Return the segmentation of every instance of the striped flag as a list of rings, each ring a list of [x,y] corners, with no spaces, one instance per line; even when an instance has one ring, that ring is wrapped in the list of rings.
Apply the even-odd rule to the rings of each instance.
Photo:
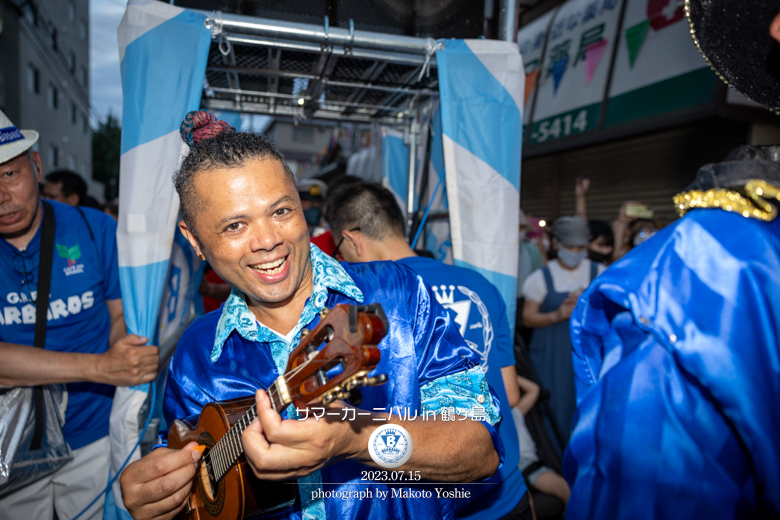
[[[525,78],[521,56],[516,43],[490,40],[444,40],[445,48],[437,53],[447,194],[450,212],[452,249],[455,265],[471,268],[479,272],[498,288],[506,303],[510,328],[514,331],[518,253],[519,196],[522,135],[522,114]]]
[[[154,339],[162,295],[166,280],[180,203],[171,179],[185,149],[179,134],[179,126],[187,112],[199,107],[211,34],[204,26],[206,16],[152,0],[130,0],[118,31],[119,49],[123,89],[123,122],[121,148],[119,221],[117,234],[120,278],[127,331]],[[112,475],[116,474],[138,439],[143,423],[137,414],[146,401],[149,384],[117,389],[111,414]],[[131,518],[123,506],[118,481],[106,498],[104,518]],[[140,456],[137,449],[134,458]]]

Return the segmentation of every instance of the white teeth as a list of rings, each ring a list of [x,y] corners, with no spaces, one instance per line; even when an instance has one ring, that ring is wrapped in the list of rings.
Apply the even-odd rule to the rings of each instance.
[[[251,266],[254,270],[260,271],[266,274],[276,274],[282,272],[287,258],[286,256],[275,261],[266,263],[258,264]]]

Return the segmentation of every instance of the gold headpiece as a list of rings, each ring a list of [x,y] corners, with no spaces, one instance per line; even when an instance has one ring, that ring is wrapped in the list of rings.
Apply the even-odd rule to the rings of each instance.
[[[716,208],[739,214],[747,218],[753,218],[767,222],[773,221],[778,216],[778,208],[767,200],[780,201],[780,188],[763,180],[752,179],[739,191],[721,188],[706,190],[693,190],[681,193],[674,197],[674,203],[678,212],[681,217],[691,209],[700,208]]]

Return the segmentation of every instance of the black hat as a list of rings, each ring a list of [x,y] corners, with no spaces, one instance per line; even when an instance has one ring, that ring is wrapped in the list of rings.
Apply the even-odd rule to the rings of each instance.
[[[770,36],[770,25],[780,10],[780,0],[686,0],[685,8],[694,41],[705,59],[723,81],[752,100],[775,112],[780,114],[780,44]]]

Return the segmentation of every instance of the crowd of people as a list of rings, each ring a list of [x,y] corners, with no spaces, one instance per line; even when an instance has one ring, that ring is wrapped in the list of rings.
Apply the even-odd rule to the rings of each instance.
[[[576,215],[559,217],[548,226],[521,211],[519,229],[517,334],[512,334],[501,293],[476,271],[435,261],[409,247],[406,219],[393,194],[383,186],[346,177],[331,183],[296,179],[276,145],[262,135],[238,131],[204,111],[193,111],[182,122],[182,139],[190,147],[173,179],[181,204],[180,231],[208,267],[198,289],[210,309],[184,332],[168,367],[160,367],[159,348],[125,330],[117,257],[116,219],[90,206],[83,179],[65,170],[43,175],[35,130],[20,130],[0,111],[0,258],[3,307],[0,317],[0,398],[13,388],[66,386],[53,429],[60,429],[72,454],[55,467],[20,488],[0,487],[0,520],[102,518],[110,456],[108,419],[115,387],[148,383],[167,370],[162,411],[167,422],[199,414],[207,403],[254,396],[256,419],[244,426],[239,445],[251,475],[260,480],[298,480],[298,498],[272,518],[481,519],[580,518],[780,518],[780,267],[780,147],[741,146],[722,162],[703,166],[690,186],[674,199],[682,218],[661,228],[648,207],[632,200],[623,204],[614,223],[588,220],[586,199],[590,180],[576,180]],[[354,411],[353,420],[318,420],[266,390],[283,383],[289,355],[334,306],[380,303],[389,325],[377,371],[388,375],[385,385],[363,388],[361,405],[339,400],[326,406],[331,412]],[[196,474],[214,478],[197,443],[171,448],[163,440],[152,452],[126,466],[120,477],[121,499],[134,519],[169,519],[197,505],[188,499]],[[415,445],[400,474],[418,474],[437,491],[365,477],[367,468],[379,468],[368,443],[381,424],[404,427]],[[441,496],[440,490],[471,481],[451,497]],[[368,480],[379,497],[360,501]],[[780,43],[780,15],[770,29]],[[439,420],[413,420],[401,409],[426,417]]]

